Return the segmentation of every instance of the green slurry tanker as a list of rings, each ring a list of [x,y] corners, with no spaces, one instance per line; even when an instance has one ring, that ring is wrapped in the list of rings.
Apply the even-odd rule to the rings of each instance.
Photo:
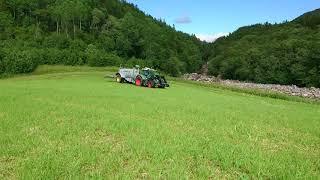
[[[136,67],[131,69],[127,68],[120,68],[117,74],[116,75],[116,81],[119,83],[131,83],[136,85],[137,86],[147,87],[152,88],[162,88],[169,87],[169,85],[166,80],[164,76],[161,76],[156,70],[149,68],[145,68],[141,69],[139,68],[141,67],[137,66]]]

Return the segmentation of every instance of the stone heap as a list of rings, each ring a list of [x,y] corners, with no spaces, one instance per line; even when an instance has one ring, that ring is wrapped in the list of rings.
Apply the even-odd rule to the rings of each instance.
[[[289,86],[289,85],[264,84],[251,83],[238,81],[234,80],[223,80],[220,78],[212,76],[208,76],[195,73],[191,73],[193,74],[186,74],[183,76],[185,80],[190,80],[194,81],[211,83],[220,84],[228,86],[241,88],[246,89],[258,89],[276,92],[285,94],[293,96],[298,96],[315,99],[320,99],[320,89],[318,88],[310,87],[312,88],[301,88],[294,85]]]

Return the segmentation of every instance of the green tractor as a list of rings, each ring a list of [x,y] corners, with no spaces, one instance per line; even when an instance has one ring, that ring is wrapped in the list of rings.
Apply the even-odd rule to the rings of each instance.
[[[116,81],[119,83],[125,83],[123,82],[135,84],[136,86],[140,86],[152,88],[162,88],[169,87],[169,85],[166,80],[165,77],[160,75],[156,70],[149,68],[144,68],[140,70],[139,66],[136,66],[136,67],[132,69],[120,68],[118,73],[116,75]]]

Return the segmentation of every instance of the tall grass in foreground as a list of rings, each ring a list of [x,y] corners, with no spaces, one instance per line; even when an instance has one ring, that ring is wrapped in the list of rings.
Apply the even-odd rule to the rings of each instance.
[[[209,88],[196,84],[175,81],[171,81],[171,89],[155,89],[141,88],[127,84],[119,84],[110,79],[104,79],[105,71],[93,71],[87,72],[74,72],[25,76],[0,80],[0,179],[18,179],[93,178],[138,179],[233,179],[237,178],[254,179],[318,179],[320,175],[320,105],[311,104],[250,95],[246,93],[231,91],[219,88]]]

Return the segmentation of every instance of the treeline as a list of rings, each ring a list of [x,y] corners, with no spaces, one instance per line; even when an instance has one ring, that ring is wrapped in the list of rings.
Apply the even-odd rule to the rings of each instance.
[[[259,24],[241,28],[227,37],[221,38],[214,43],[210,45],[210,55],[209,72],[214,75],[227,79],[231,79],[256,82],[261,83],[286,84],[293,84],[301,86],[309,86],[320,87],[320,10],[316,10],[300,17],[291,22],[287,22],[280,24]]]
[[[202,51],[204,44],[194,36],[179,32],[161,20],[157,20],[143,13],[135,6],[124,1],[114,0],[0,0],[0,73],[24,73],[31,72],[39,64],[54,64],[77,65],[87,64],[93,66],[117,66],[121,64],[129,66],[136,64],[143,66],[150,66],[166,72],[174,76],[187,72],[193,72],[198,71],[205,60],[202,58]]]

